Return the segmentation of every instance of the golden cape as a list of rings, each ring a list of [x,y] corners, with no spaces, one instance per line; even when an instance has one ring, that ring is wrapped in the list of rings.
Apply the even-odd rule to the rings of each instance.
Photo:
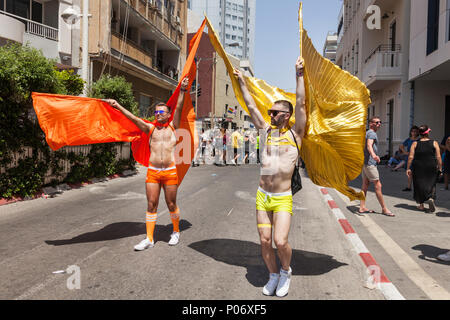
[[[313,183],[321,186],[334,188],[346,196],[351,200],[364,199],[364,193],[355,191],[348,185],[349,181],[354,180],[360,174],[364,160],[363,150],[365,142],[365,134],[367,111],[367,107],[370,103],[370,92],[360,80],[323,57],[317,52],[303,27],[302,8],[300,3],[299,16],[300,42],[300,50],[305,66],[305,78],[307,121],[305,135],[302,141],[301,156],[305,163],[308,174]],[[266,122],[271,123],[267,112],[275,100],[286,99],[295,105],[295,94],[286,92],[281,89],[271,86],[264,81],[253,77],[244,77],[248,88]],[[243,109],[249,114],[238,81],[233,75],[233,67],[219,40],[209,20],[205,17],[209,31],[210,40],[215,49],[224,61],[231,79],[236,97]],[[291,127],[295,122],[295,115],[290,122]]]

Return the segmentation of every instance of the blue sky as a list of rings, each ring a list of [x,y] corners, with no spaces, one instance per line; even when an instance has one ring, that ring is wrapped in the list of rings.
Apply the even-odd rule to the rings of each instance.
[[[254,63],[255,77],[264,80],[270,84],[291,92],[295,92],[295,63],[299,54],[299,42],[298,11],[300,0],[256,0],[256,7],[255,59]],[[317,51],[322,54],[323,48],[328,31],[336,31],[338,22],[338,16],[343,0],[303,0],[303,12],[304,26]]]

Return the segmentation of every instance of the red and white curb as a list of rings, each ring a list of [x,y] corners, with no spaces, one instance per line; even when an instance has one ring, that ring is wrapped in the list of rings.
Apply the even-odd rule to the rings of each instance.
[[[322,187],[318,187],[324,199],[327,203],[331,211],[341,226],[347,238],[360,257],[367,268],[367,272],[369,276],[368,284],[367,288],[378,288],[387,300],[406,300],[397,289],[394,284],[392,284],[359,237],[345,216],[329,193],[327,189]]]

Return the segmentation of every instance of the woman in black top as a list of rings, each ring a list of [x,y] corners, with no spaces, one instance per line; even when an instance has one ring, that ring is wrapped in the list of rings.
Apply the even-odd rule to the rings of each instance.
[[[429,135],[431,129],[426,125],[419,126],[420,139],[412,144],[410,151],[406,174],[407,172],[408,177],[412,175],[414,190],[414,198],[419,205],[418,210],[425,210],[424,203],[427,202],[429,206],[429,212],[435,212],[435,206],[434,201],[436,198],[436,184],[439,174],[441,174],[442,164],[439,145],[436,141],[430,140]],[[413,168],[411,172],[411,163]]]

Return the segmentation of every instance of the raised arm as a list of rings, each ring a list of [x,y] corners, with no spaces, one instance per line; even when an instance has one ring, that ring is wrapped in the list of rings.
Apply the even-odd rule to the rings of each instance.
[[[180,92],[178,98],[176,108],[174,112],[173,124],[175,129],[178,129],[180,125],[181,120],[181,116],[184,102],[185,96],[187,92],[187,88],[189,83],[189,78],[185,77],[182,81],[180,88]]]
[[[243,95],[244,100],[250,113],[251,119],[257,129],[264,129],[268,126],[256,105],[256,104],[248,89],[244,78],[242,74],[238,69],[234,69],[234,74],[237,78]]]
[[[303,58],[299,57],[296,63],[296,95],[295,118],[295,123],[293,129],[300,138],[303,138],[305,131],[307,117],[306,114],[306,109],[305,105],[306,95],[304,80],[304,63]]]
[[[151,125],[147,123],[138,117],[137,117],[118,103],[116,100],[112,99],[104,99],[102,100],[123,113],[126,117],[130,120],[142,131],[148,134],[150,130],[151,126]]]

